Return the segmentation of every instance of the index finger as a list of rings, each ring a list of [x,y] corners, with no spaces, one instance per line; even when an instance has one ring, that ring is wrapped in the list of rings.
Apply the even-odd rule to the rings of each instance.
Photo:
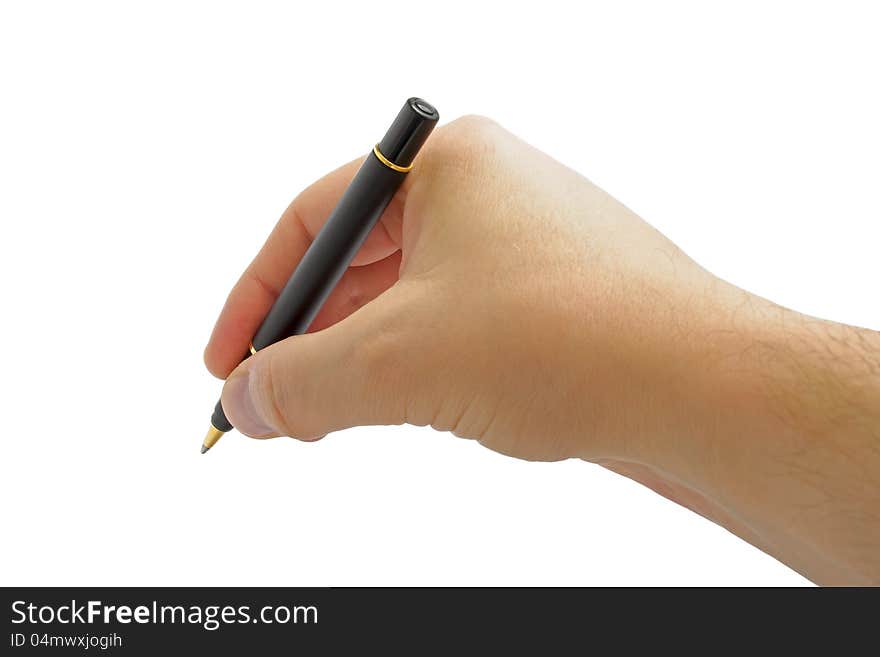
[[[215,325],[204,354],[204,360],[209,370],[216,376],[224,378],[238,365],[250,342],[278,295],[362,163],[363,157],[343,166],[320,179],[298,195],[283,214],[265,243],[231,291]],[[386,222],[399,226],[402,216],[400,201],[396,197],[385,211],[382,220],[370,234],[351,264],[355,267],[367,265],[384,259],[398,250],[399,246],[385,227]],[[381,289],[376,289],[376,296],[388,285],[386,268],[382,268],[382,275],[376,283]]]

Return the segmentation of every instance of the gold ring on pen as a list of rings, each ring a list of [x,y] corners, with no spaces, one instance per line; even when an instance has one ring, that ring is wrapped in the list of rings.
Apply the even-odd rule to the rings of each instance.
[[[401,172],[405,173],[410,171],[413,167],[413,163],[405,167],[400,166],[394,163],[385,157],[378,148],[378,144],[376,144],[373,149],[373,152],[378,159],[385,165],[395,171]]]
[[[252,355],[256,354],[257,350],[254,347],[252,342],[249,343],[249,348],[251,355]]]

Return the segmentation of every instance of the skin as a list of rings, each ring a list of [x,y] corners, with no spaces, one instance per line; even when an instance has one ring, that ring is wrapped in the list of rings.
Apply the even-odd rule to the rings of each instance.
[[[585,459],[631,478],[719,524],[820,584],[880,584],[880,333],[805,316],[748,293],[713,276],[636,215],[587,180],[524,143],[487,118],[464,117],[435,131],[406,181],[320,313],[309,334],[274,344],[239,365],[238,361],[278,293],[361,163],[353,161],[318,181],[295,199],[228,297],[204,354],[209,371],[226,380],[221,402],[238,430],[253,437],[290,436],[309,441],[350,426],[377,424],[430,425],[511,456],[531,460]]]

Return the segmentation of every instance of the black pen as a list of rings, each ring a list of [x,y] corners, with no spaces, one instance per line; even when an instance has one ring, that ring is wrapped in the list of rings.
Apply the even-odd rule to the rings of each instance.
[[[291,336],[305,333],[325,301],[344,273],[413,165],[413,160],[440,118],[437,109],[420,98],[410,98],[406,102],[384,137],[372,150],[288,280],[251,342],[246,358],[267,346]],[[211,426],[200,449],[204,454],[232,427],[218,400],[211,418]]]

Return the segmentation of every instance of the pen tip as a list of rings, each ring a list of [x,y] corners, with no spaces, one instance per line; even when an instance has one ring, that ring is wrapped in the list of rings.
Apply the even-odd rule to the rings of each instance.
[[[201,453],[203,454],[206,452],[223,436],[224,432],[217,429],[212,425],[208,431],[206,436],[202,444]]]

